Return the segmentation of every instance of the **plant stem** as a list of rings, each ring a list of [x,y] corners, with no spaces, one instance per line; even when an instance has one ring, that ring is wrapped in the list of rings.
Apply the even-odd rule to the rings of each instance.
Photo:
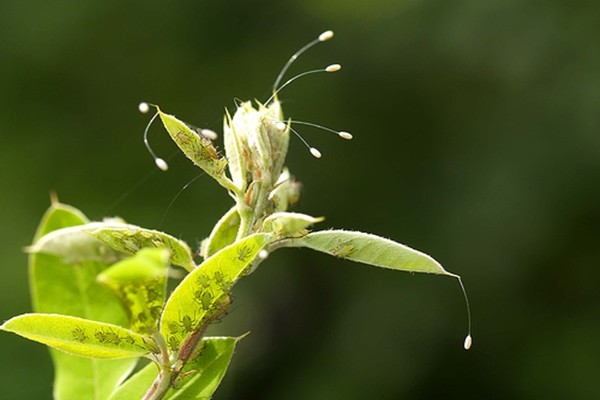
[[[171,371],[169,367],[165,368],[161,368],[159,374],[148,391],[146,393],[143,398],[143,400],[159,400],[163,398],[166,394],[171,384],[172,379],[172,375]]]
[[[167,345],[163,336],[157,331],[153,336],[153,337],[160,350],[161,359],[158,365],[160,369],[158,375],[144,396],[142,400],[160,400],[165,396],[172,382],[172,368]]]
[[[253,209],[246,204],[244,198],[237,198],[237,207],[240,218],[240,225],[237,236],[236,241],[241,239],[247,236],[251,233],[252,227],[254,223],[254,214]]]

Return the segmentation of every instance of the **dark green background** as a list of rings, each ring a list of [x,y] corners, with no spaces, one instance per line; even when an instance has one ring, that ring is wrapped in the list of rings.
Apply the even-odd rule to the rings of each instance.
[[[62,201],[77,206],[94,219],[117,214],[138,225],[163,229],[192,243],[202,239],[231,203],[225,192],[205,176],[182,193],[161,223],[166,207],[183,185],[198,173],[182,155],[172,159],[169,174],[156,171],[140,140],[148,117],[136,112],[138,101],[152,101],[187,121],[220,131],[224,106],[233,111],[233,99],[267,99],[274,76],[292,52],[327,28],[336,30],[336,39],[307,53],[292,69],[291,74],[339,62],[345,67],[339,74],[314,76],[298,82],[282,93],[286,115],[353,132],[355,140],[349,143],[327,133],[299,127],[304,137],[324,154],[315,161],[298,140],[292,139],[288,165],[305,187],[297,210],[328,217],[321,227],[343,227],[378,233],[432,254],[448,269],[463,276],[472,302],[474,346],[469,353],[461,348],[466,329],[465,309],[457,283],[450,278],[399,273],[353,264],[299,249],[275,253],[260,269],[236,287],[234,311],[214,330],[219,334],[253,333],[242,342],[216,399],[600,399],[600,264],[600,1],[444,0],[144,1],[0,1],[0,243],[2,255],[0,278],[1,320],[29,310],[26,258],[20,249],[28,243],[54,189]],[[46,399],[51,397],[52,365],[44,347],[9,334],[0,334],[0,386],[3,399]],[[159,127],[150,132],[156,152],[167,156],[176,150]]]

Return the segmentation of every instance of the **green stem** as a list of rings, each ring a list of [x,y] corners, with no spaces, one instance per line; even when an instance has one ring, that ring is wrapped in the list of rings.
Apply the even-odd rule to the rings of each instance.
[[[237,207],[240,218],[240,224],[237,235],[236,241],[241,239],[247,236],[251,233],[254,222],[254,213],[252,208],[247,206],[243,197],[237,199]]]
[[[143,398],[143,400],[159,400],[163,399],[167,392],[170,387],[172,380],[172,374],[169,368],[161,368],[159,374],[155,380],[152,385]]]
[[[160,363],[158,363],[160,370],[158,375],[144,396],[142,400],[160,400],[165,396],[171,384],[173,377],[171,363],[167,346],[163,336],[158,331],[153,337],[160,350],[160,354],[161,358]]]

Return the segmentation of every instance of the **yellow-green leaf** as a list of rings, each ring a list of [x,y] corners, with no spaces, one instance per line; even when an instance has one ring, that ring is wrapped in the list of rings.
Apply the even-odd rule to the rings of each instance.
[[[253,234],[223,249],[205,261],[187,276],[177,287],[167,301],[160,322],[160,330],[172,350],[178,349],[183,340],[192,332],[204,329],[216,315],[222,312],[222,308],[227,306],[229,301],[229,291],[238,278],[244,275],[253,261],[268,242],[271,235],[265,234]]]
[[[165,128],[173,140],[188,158],[212,177],[219,180],[224,176],[224,172],[227,165],[227,161],[224,157],[220,157],[211,142],[189,128],[189,126],[172,115],[167,114],[158,109],[158,112]]]
[[[157,351],[157,347],[150,337],[146,337],[119,326],[70,316],[55,314],[38,314],[34,313],[17,316],[5,322],[0,328],[1,329],[47,345],[62,351],[83,357],[112,359],[138,357]]]
[[[29,254],[29,270],[32,301],[35,312],[66,314],[121,325],[127,325],[127,317],[116,296],[96,282],[97,275],[111,263],[121,257],[118,253],[85,234],[78,232],[71,236],[64,236],[72,246],[61,243],[61,239],[54,237],[58,242],[53,243],[56,254],[35,253]],[[55,374],[53,389],[54,400],[105,400],[135,366],[137,360],[133,358],[125,359],[94,359],[75,356],[50,348]],[[55,201],[44,215],[36,233],[34,244],[47,234],[65,228],[86,224],[88,220],[79,210]],[[101,255],[98,260],[90,260],[81,254],[76,254],[79,248],[83,254]],[[88,243],[92,250],[84,248],[83,242]]]
[[[167,270],[169,258],[169,250],[162,248],[144,248],[134,255],[113,265],[101,273],[98,277],[98,281],[106,285],[117,294],[129,311],[130,319],[130,327],[134,332],[150,334],[155,330],[164,303],[167,278]]]
[[[303,237],[291,240],[284,245],[288,247],[306,247],[341,258],[375,266],[397,270],[446,275],[458,277],[446,271],[438,262],[428,255],[397,242],[374,235],[360,232],[340,230],[328,230],[326,231],[313,232]]]
[[[170,263],[180,266],[190,271],[196,267],[189,246],[184,242],[163,232],[142,228],[134,225],[126,224],[102,223],[84,225],[83,228],[88,234],[104,243],[114,249],[131,255],[143,248],[165,248],[169,250],[171,255]]]
[[[217,222],[210,235],[203,244],[202,255],[205,259],[211,256],[223,248],[231,244],[235,241],[240,225],[240,217],[236,206],[234,206]]]

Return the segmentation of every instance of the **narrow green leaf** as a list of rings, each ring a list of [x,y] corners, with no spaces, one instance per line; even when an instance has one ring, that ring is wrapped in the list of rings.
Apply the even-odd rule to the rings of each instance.
[[[457,277],[458,276],[448,272],[436,261],[428,255],[397,242],[370,234],[359,232],[339,230],[329,230],[310,233],[302,238],[293,239],[281,244],[285,247],[306,247],[338,257],[366,264],[397,270],[446,275]]]
[[[268,232],[273,232],[277,238],[296,237],[300,237],[305,235],[309,232],[305,229],[316,223],[323,221],[324,217],[313,217],[302,213],[286,212],[276,212],[267,217],[263,223],[263,231]]]
[[[240,225],[240,217],[236,206],[233,206],[226,214],[222,216],[213,229],[210,235],[203,244],[202,255],[205,259],[213,255],[218,251],[231,244],[235,241]]]
[[[288,120],[286,127],[282,132],[279,126],[272,121],[283,121],[284,119],[281,104],[276,97],[266,108],[265,111],[261,106],[261,111],[266,112],[267,116],[266,120],[271,122],[264,127],[269,131],[268,135],[273,147],[273,170],[274,178],[278,179],[282,172],[285,162],[289,145],[290,129],[291,121]]]
[[[188,275],[177,287],[167,301],[160,322],[160,330],[171,349],[176,350],[187,336],[192,332],[205,328],[215,316],[223,311],[223,307],[228,305],[229,299],[229,291],[238,278],[246,273],[251,263],[268,242],[271,235],[265,234],[253,234],[223,249],[208,259]]]
[[[65,315],[33,313],[17,316],[5,322],[0,328],[2,330],[14,333],[29,339],[75,355],[93,358],[105,358],[109,359],[139,357],[158,350],[150,337],[146,337],[119,326]]]
[[[171,257],[171,263],[182,267],[189,271],[193,270],[195,266],[190,248],[186,243],[167,234],[159,231],[142,228],[134,225],[126,224],[97,223],[95,224],[89,224],[83,227],[87,233],[116,250],[129,254],[134,254],[141,249],[147,247],[166,248],[170,251]]]
[[[188,158],[209,175],[219,181],[224,177],[224,172],[227,165],[227,161],[224,157],[220,157],[211,142],[189,128],[189,126],[172,115],[164,113],[157,107],[161,119],[165,128],[173,140]]]
[[[164,304],[167,278],[167,270],[169,258],[169,250],[162,248],[146,248],[141,250],[133,256],[116,263],[101,273],[98,277],[98,281],[104,284],[114,291],[128,309],[130,317],[130,326],[132,330],[138,333],[150,334],[156,329],[158,320]]]
[[[183,371],[183,376],[175,383],[175,387],[169,390],[163,399],[168,400],[210,399],[218,387],[228,367],[237,343],[242,338],[220,337],[207,337],[202,340],[202,350],[196,358],[189,360]],[[109,400],[129,400],[142,398],[159,373],[155,365],[149,364],[129,379],[113,393]]]
[[[232,181],[239,188],[241,192],[245,192],[247,184],[246,179],[246,163],[244,159],[243,152],[244,145],[241,139],[231,127],[232,121],[229,113],[226,109],[226,114],[223,122],[224,127],[223,131],[225,151],[228,162],[228,165]]]
[[[123,326],[128,323],[126,314],[115,295],[96,282],[97,275],[110,264],[103,256],[100,260],[88,260],[76,254],[75,249],[83,247],[72,238],[68,241],[74,242],[73,250],[66,245],[56,254],[34,253],[29,255],[29,270],[32,301],[34,310],[38,312],[66,314],[115,324]],[[49,348],[54,364],[55,376],[53,388],[55,400],[105,400],[135,366],[137,359],[100,360],[75,356]],[[87,218],[75,208],[54,202],[44,216],[37,230],[34,243],[38,243],[40,238],[53,231],[87,223]],[[94,248],[100,243],[96,241],[90,242],[89,235],[78,235],[79,239],[88,243]],[[119,255],[107,246],[100,244],[104,248],[98,253]],[[73,263],[64,262],[72,257],[81,261]],[[84,254],[92,251],[84,248]],[[59,242],[55,248],[61,247]]]
[[[290,203],[289,194],[291,186],[293,183],[293,179],[290,175],[289,170],[284,167],[274,186],[274,189],[269,193],[268,197],[273,205],[273,210],[276,212],[282,212],[287,210]]]

